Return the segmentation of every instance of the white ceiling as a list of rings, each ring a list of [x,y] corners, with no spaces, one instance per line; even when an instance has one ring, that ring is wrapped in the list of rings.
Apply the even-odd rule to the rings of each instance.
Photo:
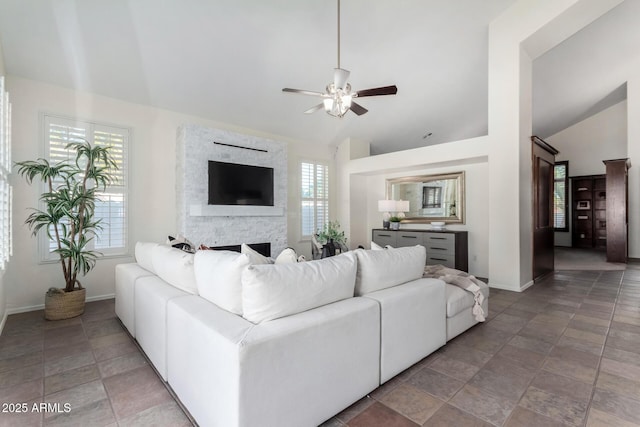
[[[350,137],[371,142],[373,153],[390,152],[487,134],[487,36],[489,23],[516,0],[342,0],[341,66],[351,71],[350,81],[354,90],[397,84],[398,95],[364,98],[358,101],[370,112],[360,117],[350,113],[340,120],[319,112],[307,116],[302,112],[319,102],[313,97],[282,93],[283,86],[322,92],[331,79],[336,62],[336,2],[332,0],[108,0],[0,0],[0,34],[7,73],[138,103],[160,107],[298,140],[331,145]],[[625,83],[630,63],[638,60],[640,0],[629,0],[534,62],[534,133],[544,138],[626,97]]]

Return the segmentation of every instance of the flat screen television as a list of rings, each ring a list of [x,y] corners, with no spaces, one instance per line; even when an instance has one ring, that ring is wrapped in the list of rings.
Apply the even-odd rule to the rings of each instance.
[[[241,205],[274,206],[274,172],[273,168],[240,164],[215,161],[208,161],[208,205]]]

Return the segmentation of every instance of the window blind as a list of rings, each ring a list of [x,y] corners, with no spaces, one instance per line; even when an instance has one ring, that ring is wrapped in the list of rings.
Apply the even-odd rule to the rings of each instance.
[[[47,158],[52,163],[75,159],[73,151],[66,148],[69,143],[87,141],[96,146],[110,147],[110,153],[119,168],[111,173],[115,179],[105,190],[97,193],[97,200],[95,206],[95,219],[100,220],[102,229],[97,231],[92,243],[92,248],[106,255],[115,255],[127,253],[128,217],[128,167],[127,156],[129,137],[129,129],[47,115],[44,120],[45,126],[45,142]],[[55,248],[55,242],[44,235],[47,241],[44,245],[48,250],[41,256],[43,260],[58,259],[51,251]]]
[[[328,166],[323,164],[319,164],[307,162],[301,162],[301,235],[304,237],[309,237],[317,231],[323,229],[328,220],[329,214],[329,189]]]
[[[9,101],[9,95],[5,89],[5,85],[4,76],[0,76],[0,234],[0,269],[4,269],[6,263],[12,254],[12,217],[11,213],[12,207],[12,187],[9,183],[9,176],[11,169],[11,105]]]
[[[554,167],[553,210],[554,227],[556,230],[567,231],[568,229],[567,217],[568,207],[568,198],[567,194],[568,190],[568,162],[564,161],[565,162],[557,162]]]

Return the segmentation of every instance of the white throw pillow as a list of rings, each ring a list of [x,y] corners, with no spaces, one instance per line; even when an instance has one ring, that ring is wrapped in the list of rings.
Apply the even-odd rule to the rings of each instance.
[[[270,257],[266,257],[255,250],[248,245],[244,243],[241,246],[241,253],[246,255],[249,257],[251,264],[257,265],[258,264],[272,264],[275,262]]]
[[[135,246],[135,258],[137,263],[143,268],[155,274],[152,258],[153,248],[159,245],[158,243],[150,242],[137,242]]]
[[[164,245],[156,245],[152,250],[152,262],[155,273],[162,279],[173,286],[192,294],[198,294],[196,282],[194,274],[194,255],[175,248]]]
[[[286,248],[277,256],[275,260],[275,264],[294,263],[298,262],[298,258],[296,252],[291,248]]]
[[[355,251],[358,261],[355,295],[360,296],[368,293],[398,285],[421,278],[426,264],[426,250],[424,246],[418,245],[412,247],[390,248],[386,250],[366,250],[360,249]]]
[[[264,265],[253,265],[244,270],[242,277],[242,283],[243,317],[254,323],[259,323],[306,311],[314,308],[347,298],[353,297],[357,265],[356,259],[352,252],[320,260],[301,263],[289,263],[270,266]]]
[[[241,278],[242,272],[251,262],[248,255],[231,251],[209,250],[203,250],[196,253],[194,267],[196,280],[200,296],[226,310],[239,315],[243,314],[242,299],[242,283]]]
[[[371,250],[383,250],[384,248],[378,244],[373,241],[371,241]]]

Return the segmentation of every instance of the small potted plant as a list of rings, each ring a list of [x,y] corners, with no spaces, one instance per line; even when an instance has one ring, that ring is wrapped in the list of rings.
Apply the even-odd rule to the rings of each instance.
[[[111,147],[93,146],[87,141],[70,143],[65,147],[75,153],[73,160],[53,164],[42,158],[32,161],[15,162],[18,172],[30,184],[35,180],[45,182],[45,190],[40,197],[42,209],[34,209],[25,222],[34,236],[44,231],[55,246],[54,252],[58,255],[65,282],[64,289],[50,288],[45,295],[45,318],[49,320],[58,320],[78,316],[84,312],[86,290],[79,281],[79,276],[85,276],[95,265],[99,253],[90,249],[89,244],[101,228],[100,219],[94,219],[95,204],[98,199],[98,192],[105,190],[108,185],[115,181],[114,171],[119,168],[109,151]]]
[[[323,228],[323,230],[317,232],[313,239],[318,243],[314,244],[322,257],[335,255],[337,249],[342,252],[348,250],[346,243],[347,239],[344,232],[340,230],[340,225],[338,221],[328,221]]]
[[[400,223],[402,220],[403,219],[398,216],[393,216],[389,218],[390,225],[390,229],[395,230],[399,230],[400,224]]]

